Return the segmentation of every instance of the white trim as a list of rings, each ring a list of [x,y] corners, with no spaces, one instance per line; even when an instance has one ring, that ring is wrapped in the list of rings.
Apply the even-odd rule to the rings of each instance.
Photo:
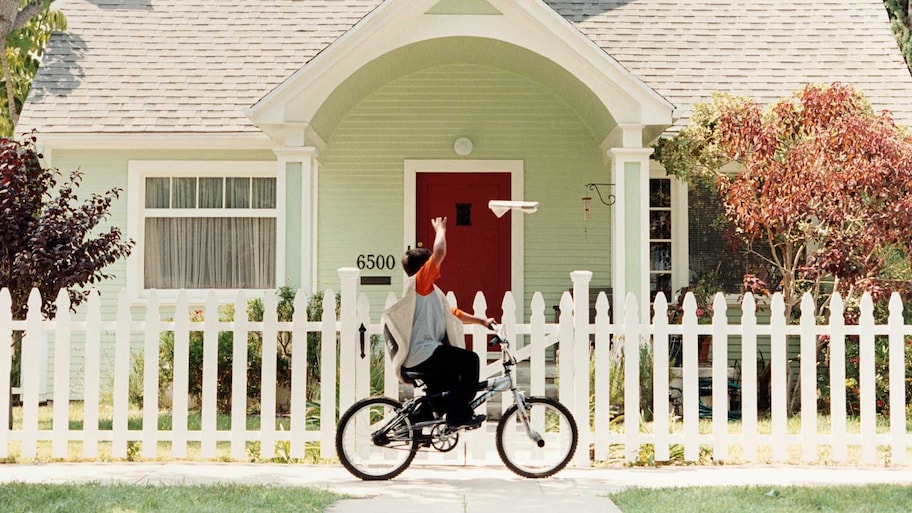
[[[615,297],[622,297],[614,305],[620,309],[626,304],[626,294],[633,289],[639,302],[639,315],[643,318],[644,313],[650,312],[648,295],[649,287],[649,215],[648,195],[650,171],[649,156],[653,153],[654,149],[641,147],[625,148],[610,148],[609,151],[613,158],[614,182],[617,191],[614,216],[619,219],[613,227],[612,249],[616,259],[612,264],[612,279],[622,278],[620,284],[613,285]],[[638,214],[640,218],[640,232],[639,237],[641,261],[636,264],[640,266],[640,283],[631,285],[627,283],[624,277],[626,261],[622,254],[626,245],[624,233],[626,228],[625,203],[627,181],[625,163],[637,163],[639,167],[638,183],[629,185],[635,188],[640,199]],[[614,314],[617,319],[623,318],[623,311],[615,310]],[[619,255],[621,265],[615,268]]]
[[[276,217],[278,213],[278,208],[266,209],[236,208],[149,208],[144,210],[144,217],[149,218],[171,218],[175,217],[196,218],[240,217],[255,218],[269,218]]]
[[[153,133],[145,132],[116,134],[104,133],[37,133],[38,141],[46,148],[45,152],[50,153],[48,149],[65,150],[99,149],[116,150],[272,150],[276,144],[261,132],[214,134],[216,133]]]
[[[504,16],[424,16],[431,2],[427,0],[390,0],[380,5],[246,111],[247,116],[256,124],[278,139],[283,134],[274,132],[270,127],[290,121],[308,124],[329,96],[346,80],[368,63],[391,51],[424,41],[447,37],[469,36],[502,41],[528,50],[556,63],[581,80],[592,91],[619,122],[668,126],[672,124],[673,105],[629,71],[564,18],[543,2],[517,2],[513,0],[494,0],[495,7],[502,11]]]
[[[316,214],[313,208],[314,200],[317,195],[314,185],[314,151],[309,151],[301,161],[301,214],[300,224],[302,231],[301,240],[308,247],[299,249],[302,255],[299,272],[302,282],[301,287],[308,296],[312,295],[315,291],[315,283],[312,278],[316,263],[314,252],[316,246],[313,228],[316,221]]]
[[[286,176],[288,163],[301,163],[301,186],[300,195],[302,204],[301,209],[302,244],[308,244],[308,253],[302,253],[300,273],[302,282],[299,286],[308,295],[313,294],[316,290],[317,279],[318,201],[317,175],[319,163],[317,158],[318,150],[314,147],[305,146],[301,147],[285,147],[273,149],[279,159],[279,169],[283,177],[283,187],[280,193],[284,201],[283,206],[279,210],[283,235],[288,226],[285,217],[287,213],[287,180]],[[282,272],[277,283],[287,285],[286,273],[288,268],[283,261]],[[283,238],[282,243],[284,256],[288,241]]]
[[[516,201],[523,201],[524,173],[524,161],[520,160],[404,160],[403,221],[404,247],[412,247],[416,245],[414,230],[416,223],[417,200],[416,195],[416,177],[419,172],[439,173],[456,172],[472,172],[483,173],[506,172],[511,175],[511,198],[504,198]],[[524,216],[515,212],[511,217],[511,289],[519,304],[523,303],[524,265]],[[501,305],[488,305],[496,307]],[[467,300],[473,301],[474,297]]]
[[[278,230],[279,209],[149,209],[145,209],[145,180],[146,176],[193,177],[240,176],[277,178],[277,207],[281,195],[275,161],[249,161],[129,160],[128,165],[127,188],[127,236],[135,241],[135,246],[127,260],[127,291],[131,302],[138,303],[148,296],[148,290],[143,288],[144,278],[144,218],[149,217],[160,217],[169,213],[179,217],[224,216],[229,212],[232,216],[251,217],[276,217]],[[285,268],[284,253],[278,253],[278,248],[285,245],[283,232],[277,231],[276,237],[277,253],[276,269]],[[172,302],[176,299],[178,291],[174,289],[158,289],[158,297],[165,302]],[[201,303],[205,301],[208,290],[187,289],[191,301]],[[216,294],[220,300],[232,300],[237,294],[237,289],[219,289]],[[266,290],[244,289],[248,292],[260,293]]]
[[[276,182],[276,208],[279,213],[276,219],[276,228],[277,232],[276,247],[277,260],[276,265],[276,283],[277,287],[281,286],[286,284],[286,261],[285,257],[287,242],[285,235],[287,227],[286,215],[287,209],[287,162],[281,157],[275,162]]]
[[[688,187],[685,181],[676,177],[671,177],[672,191],[672,235],[673,239],[672,254],[681,256],[677,265],[673,255],[672,263],[673,267],[672,274],[672,294],[686,286],[689,281],[689,234]],[[669,298],[670,302],[677,298]]]
[[[310,276],[312,287],[311,293],[316,292],[318,285],[318,252],[319,230],[319,181],[320,161],[315,156],[313,163],[313,171],[312,184],[313,188],[312,201],[312,225],[311,230],[312,239],[311,248],[312,268],[310,272]]]

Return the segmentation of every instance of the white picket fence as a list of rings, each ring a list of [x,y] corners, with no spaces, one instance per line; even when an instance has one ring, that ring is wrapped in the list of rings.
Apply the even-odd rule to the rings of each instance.
[[[741,324],[729,324],[723,295],[716,295],[712,325],[698,325],[693,295],[686,297],[682,324],[668,324],[666,299],[657,297],[651,322],[639,321],[635,296],[626,297],[625,317],[614,323],[608,316],[608,300],[602,293],[596,302],[596,319],[589,320],[589,271],[572,272],[573,290],[561,298],[559,322],[546,323],[544,298],[537,292],[532,299],[530,323],[520,322],[514,297],[508,292],[499,308],[488,308],[483,296],[477,295],[473,307],[476,315],[501,317],[508,335],[524,342],[517,352],[520,359],[529,361],[529,395],[545,395],[547,347],[558,349],[559,399],[571,409],[580,427],[580,444],[573,465],[589,466],[591,445],[596,460],[607,460],[612,447],[622,447],[626,461],[634,460],[643,444],[653,444],[656,461],[669,460],[672,446],[682,444],[686,461],[700,460],[701,446],[710,445],[714,461],[727,461],[731,445],[740,445],[744,462],[759,462],[759,447],[771,446],[771,462],[789,462],[789,446],[801,446],[801,460],[815,463],[822,447],[828,445],[832,461],[846,461],[849,447],[858,445],[863,463],[878,463],[878,446],[889,446],[893,464],[905,464],[909,439],[906,427],[904,340],[912,328],[903,324],[899,296],[891,298],[889,324],[875,325],[871,297],[863,297],[859,325],[844,324],[840,297],[833,297],[833,323],[816,326],[810,296],[803,298],[800,325],[787,325],[781,295],[772,297],[770,323],[758,325],[753,296],[744,298]],[[82,441],[82,458],[97,459],[100,443],[110,442],[111,457],[120,460],[128,456],[128,442],[140,442],[142,458],[186,458],[189,442],[199,442],[201,458],[216,459],[218,442],[230,442],[230,459],[248,459],[248,442],[259,442],[260,458],[276,457],[276,442],[290,442],[290,458],[304,458],[306,442],[319,442],[321,458],[334,458],[335,417],[358,399],[369,395],[370,358],[361,358],[359,326],[365,328],[364,338],[380,333],[379,312],[372,312],[366,295],[358,293],[358,270],[341,269],[340,317],[336,318],[336,294],[325,292],[322,321],[306,319],[306,297],[298,293],[292,322],[277,321],[275,294],[265,296],[263,322],[251,322],[247,317],[247,295],[237,294],[234,321],[219,321],[217,296],[211,292],[203,308],[203,322],[192,322],[187,294],[179,293],[173,320],[163,320],[159,301],[153,292],[138,314],[122,292],[115,319],[102,319],[98,293],[90,295],[84,320],[74,321],[65,292],[58,297],[56,320],[42,320],[37,290],[30,295],[28,319],[12,321],[10,294],[0,291],[0,413],[9,410],[12,331],[24,330],[21,393],[22,425],[13,430],[0,421],[0,458],[7,458],[17,442],[21,459],[36,459],[40,444],[50,444],[52,458],[67,458],[69,442]],[[816,357],[800,359],[800,434],[787,433],[787,337],[799,337],[801,355],[814,355],[819,335],[831,337],[831,383],[845,383],[845,337],[860,336],[860,432],[848,434],[844,387],[832,386],[831,412],[817,412]],[[292,333],[292,355],[306,355],[307,333],[321,333],[321,398],[334,397],[338,380],[338,403],[322,400],[319,430],[306,430],[306,358],[291,358],[290,429],[276,429],[276,382],[276,341],[278,332]],[[727,385],[713,387],[711,433],[699,428],[698,336],[712,335],[712,383],[729,383],[728,337],[741,337],[741,376],[741,429],[729,433]],[[669,339],[678,335],[683,341],[683,429],[674,429],[668,415],[656,415],[651,427],[641,426],[640,389],[639,361],[641,344],[654,344],[653,411],[669,412]],[[54,400],[52,428],[39,427],[39,371],[42,365],[40,341],[49,334],[53,340],[54,398],[69,397],[72,359],[81,359],[84,366],[84,424],[82,430],[70,429],[68,400]],[[216,357],[218,332],[234,332],[231,429],[216,428]],[[263,333],[261,429],[247,430],[247,336],[252,330]],[[877,434],[874,388],[874,340],[877,335],[889,336],[890,432]],[[188,430],[189,333],[204,332],[203,384],[200,430]],[[159,346],[162,332],[174,332],[172,429],[159,430]],[[771,345],[771,434],[758,431],[756,358],[758,337],[768,337]],[[143,339],[145,403],[157,406],[143,409],[142,429],[128,430],[128,381],[137,338]],[[492,425],[465,435],[462,448],[436,460],[474,463],[496,461]],[[101,377],[113,375],[113,424],[111,429],[98,429]],[[611,404],[608,392],[612,359],[624,358],[624,405]],[[113,369],[102,369],[102,333],[114,334]],[[484,329],[475,326],[467,330],[484,362],[487,355]],[[400,389],[393,372],[384,372],[385,394],[396,397]],[[832,415],[829,433],[818,433],[818,413]],[[84,352],[74,351],[73,334],[84,334]],[[500,370],[499,363],[483,366],[482,379]],[[170,454],[161,454],[158,442],[170,442]],[[594,390],[590,389],[590,364],[594,361]],[[611,417],[620,405],[623,423]]]

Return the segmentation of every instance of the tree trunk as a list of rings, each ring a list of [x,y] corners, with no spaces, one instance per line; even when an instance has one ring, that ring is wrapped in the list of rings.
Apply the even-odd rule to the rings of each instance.
[[[5,48],[0,49],[0,66],[2,66],[3,74],[6,86],[6,92],[10,118],[14,127],[18,124],[19,113],[15,103],[15,94],[10,71],[8,59]]]

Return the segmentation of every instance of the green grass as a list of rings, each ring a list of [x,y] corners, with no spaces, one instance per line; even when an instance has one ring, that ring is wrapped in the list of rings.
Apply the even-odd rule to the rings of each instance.
[[[289,463],[323,463],[319,456],[319,442],[306,442],[306,458],[298,460],[287,456],[291,446],[288,441],[276,442],[278,456],[270,461]],[[82,401],[70,401],[68,411],[68,429],[80,432],[84,427],[84,407]],[[101,403],[99,409],[99,431],[111,431],[113,424],[113,407],[107,403]],[[45,431],[53,429],[53,404],[39,407],[38,416],[38,428]],[[143,411],[131,406],[128,416],[128,429],[137,432],[142,429]],[[87,461],[82,455],[82,441],[69,441],[66,461]],[[50,441],[39,441],[36,461],[58,461],[51,457],[52,445]],[[172,430],[173,419],[170,411],[161,410],[157,417],[158,429],[164,431]],[[158,442],[156,461],[173,461],[170,442]],[[259,458],[260,442],[249,441],[246,445],[246,461],[264,461]],[[200,431],[202,422],[200,411],[189,411],[187,421],[189,431]],[[200,442],[188,442],[187,461],[202,461]],[[129,442],[127,460],[132,461],[141,461],[141,441]],[[307,432],[318,429],[318,408],[307,408]],[[98,461],[111,461],[111,442],[98,442]],[[230,461],[230,442],[217,442],[217,461]],[[20,462],[21,443],[13,440],[9,445],[9,455],[5,462]],[[216,417],[216,429],[220,431],[231,430],[231,415],[218,413]],[[246,415],[246,427],[247,431],[259,431],[261,426],[261,418],[257,415]],[[13,407],[13,429],[22,429],[22,406]],[[290,431],[290,419],[286,416],[278,416],[275,423],[277,431]]]
[[[785,464],[813,464],[851,466],[855,465],[872,466],[862,460],[860,445],[848,445],[846,462],[835,462],[832,457],[832,448],[828,445],[819,445],[818,450],[818,459],[814,461],[804,462],[802,446],[798,444],[791,444],[787,447]],[[595,466],[607,466],[626,465],[623,445],[611,445],[607,461],[593,461]],[[726,464],[746,464],[742,448],[737,441],[731,441],[725,460]],[[890,447],[878,445],[876,449],[876,466],[889,466],[894,465]],[[653,444],[645,444],[640,447],[638,460],[634,461],[634,465],[652,465],[654,452]],[[758,447],[758,456],[757,463],[773,463],[773,448],[762,442]],[[826,435],[832,432],[831,417],[822,414],[817,416],[817,434]],[[794,415],[787,418],[786,431],[788,435],[797,435],[801,433],[801,415]],[[713,463],[712,445],[701,445],[699,461],[692,463],[709,464]],[[683,463],[684,450],[682,445],[672,444],[670,465]],[[770,417],[763,417],[758,420],[757,432],[762,435],[770,435],[772,431],[772,423]],[[881,434],[890,432],[890,419],[878,415],[875,425],[876,432]],[[847,419],[845,431],[849,434],[857,434],[861,432],[860,420],[856,417]],[[700,419],[698,426],[700,435],[712,434],[713,425],[711,419]],[[681,435],[684,431],[684,425],[679,416],[670,421],[670,433]],[[729,421],[727,425],[728,433],[734,435],[742,433],[743,426],[741,421]],[[624,433],[623,417],[619,417],[610,424],[613,433]],[[654,423],[640,421],[639,428],[641,433],[653,433]],[[908,447],[907,458],[912,458],[912,447]],[[912,432],[912,417],[906,429]]]
[[[289,511],[305,513],[321,513],[341,497],[328,491],[305,488],[235,485],[189,486],[117,485],[86,484],[80,485],[20,484],[0,485],[0,511],[7,513],[68,513],[137,513],[166,511],[170,513],[225,513],[242,512],[247,513]]]
[[[899,485],[871,485],[863,486],[805,487],[720,487],[655,489],[633,488],[610,496],[624,513],[650,513],[660,511],[715,513],[741,512],[746,513],[786,513],[809,512],[844,513],[906,513],[912,510],[912,487]]]

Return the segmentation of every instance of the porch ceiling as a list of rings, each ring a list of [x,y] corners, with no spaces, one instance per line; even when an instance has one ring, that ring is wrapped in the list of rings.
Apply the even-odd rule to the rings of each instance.
[[[591,131],[594,139],[601,142],[617,124],[616,120],[590,88],[562,67],[545,57],[511,44],[500,41],[475,37],[446,37],[416,43],[391,51],[365,65],[338,86],[319,109],[311,122],[311,127],[324,140],[328,140],[349,110],[375,90],[399,78],[424,69],[451,64],[471,64],[491,67],[517,74],[539,83],[551,90],[564,101],[567,105]]]

